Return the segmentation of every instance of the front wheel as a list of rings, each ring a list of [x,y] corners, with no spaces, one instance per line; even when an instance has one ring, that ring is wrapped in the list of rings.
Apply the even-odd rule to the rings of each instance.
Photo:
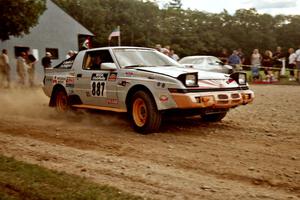
[[[68,97],[65,91],[61,90],[60,90],[55,93],[55,106],[57,111],[60,112],[65,112],[69,110],[69,104]]]
[[[161,122],[162,117],[160,112],[157,109],[156,103],[151,95],[144,91],[139,91],[134,94],[130,103],[130,113],[134,129],[138,132],[144,134],[155,132],[159,129]]]
[[[223,112],[221,113],[206,114],[202,114],[201,116],[202,120],[203,120],[207,122],[216,122],[220,121],[226,116],[227,112]]]

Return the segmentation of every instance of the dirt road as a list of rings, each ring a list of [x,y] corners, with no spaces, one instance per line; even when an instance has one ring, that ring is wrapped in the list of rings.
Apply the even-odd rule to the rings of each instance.
[[[170,119],[164,122],[161,133],[157,133],[145,136],[137,134],[130,128],[124,115],[79,112],[59,117],[54,110],[47,107],[48,99],[43,93],[41,89],[29,90],[0,90],[0,153],[24,161],[41,165],[45,167],[86,177],[96,182],[108,184],[137,195],[158,199],[289,199],[300,199],[300,87],[294,86],[273,86],[251,86],[256,94],[256,100],[252,105],[240,107],[231,111],[223,121],[219,123],[208,124],[201,122],[200,118]]]

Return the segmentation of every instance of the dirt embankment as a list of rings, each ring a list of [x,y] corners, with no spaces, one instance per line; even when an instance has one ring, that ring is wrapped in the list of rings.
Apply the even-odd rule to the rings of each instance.
[[[63,116],[57,115],[55,111],[47,107],[48,99],[40,89],[30,90],[0,90],[0,153],[9,156],[13,156],[18,159],[50,168],[87,177],[96,182],[108,184],[141,196],[160,199],[300,199],[300,87],[294,86],[253,86],[256,96],[255,102],[251,105],[240,107],[231,111],[222,122],[209,124],[201,122],[199,118],[173,119],[165,120],[161,132],[145,136],[137,134],[131,129],[125,115],[78,112]]]

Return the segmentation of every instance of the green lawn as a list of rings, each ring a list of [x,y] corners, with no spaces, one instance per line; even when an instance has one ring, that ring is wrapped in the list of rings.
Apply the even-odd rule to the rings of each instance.
[[[0,155],[0,200],[49,200],[89,200],[137,200],[142,198],[125,193],[115,188],[104,185],[98,185],[83,178],[76,176],[50,170],[37,166],[18,161],[12,158],[8,158]]]

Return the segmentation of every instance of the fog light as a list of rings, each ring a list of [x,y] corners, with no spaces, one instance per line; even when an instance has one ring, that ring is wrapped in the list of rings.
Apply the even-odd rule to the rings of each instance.
[[[204,97],[200,97],[201,101],[201,103],[208,104],[209,103],[213,103],[214,101],[214,97],[212,96],[202,96]]]
[[[243,100],[247,100],[251,99],[251,94],[242,94]]]

